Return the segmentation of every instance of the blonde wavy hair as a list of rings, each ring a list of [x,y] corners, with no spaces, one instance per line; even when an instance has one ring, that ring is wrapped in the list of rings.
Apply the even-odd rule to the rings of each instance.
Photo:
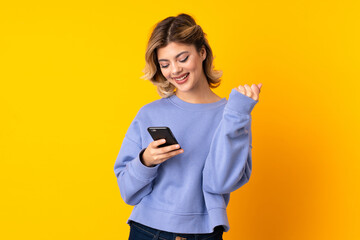
[[[219,86],[221,81],[222,71],[218,70],[214,70],[213,61],[214,57],[210,46],[206,37],[207,36],[199,25],[198,26],[192,16],[182,13],[175,17],[168,17],[156,24],[152,32],[147,45],[145,57],[146,63],[143,73],[142,79],[150,80],[157,88],[158,93],[163,99],[174,94],[176,87],[168,81],[163,75],[161,71],[160,66],[157,60],[157,49],[167,46],[171,42],[181,43],[189,45],[193,44],[199,54],[203,45],[206,51],[206,58],[203,62],[203,69],[210,88],[215,88]]]

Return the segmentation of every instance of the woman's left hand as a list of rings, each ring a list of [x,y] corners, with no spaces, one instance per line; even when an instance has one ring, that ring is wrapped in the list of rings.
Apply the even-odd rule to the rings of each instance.
[[[239,87],[235,88],[237,91],[251,98],[256,101],[259,99],[259,95],[261,87],[262,87],[262,83],[257,84],[259,85],[252,84],[251,87],[246,84],[244,86],[240,85]]]

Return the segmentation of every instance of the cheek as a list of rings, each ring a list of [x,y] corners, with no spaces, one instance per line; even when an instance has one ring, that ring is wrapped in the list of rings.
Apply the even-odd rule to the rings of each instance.
[[[161,72],[164,77],[167,78],[169,77],[169,71],[168,71],[165,69],[161,69]]]
[[[195,72],[198,71],[198,68],[196,63],[195,62],[191,62],[187,64],[186,65],[185,67],[187,71]]]

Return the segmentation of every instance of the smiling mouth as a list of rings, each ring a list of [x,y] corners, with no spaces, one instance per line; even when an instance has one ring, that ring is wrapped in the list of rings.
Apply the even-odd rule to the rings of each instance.
[[[177,78],[172,78],[177,81],[181,81],[185,79],[189,74],[190,73],[187,73],[182,76]]]

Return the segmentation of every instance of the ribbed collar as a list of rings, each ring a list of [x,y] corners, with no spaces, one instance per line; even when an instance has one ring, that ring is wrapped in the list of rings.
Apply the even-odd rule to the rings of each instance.
[[[190,103],[183,100],[178,97],[174,94],[167,98],[168,100],[180,108],[185,110],[196,111],[204,111],[216,108],[221,106],[227,103],[227,99],[225,97],[220,100],[216,102],[210,103]]]

